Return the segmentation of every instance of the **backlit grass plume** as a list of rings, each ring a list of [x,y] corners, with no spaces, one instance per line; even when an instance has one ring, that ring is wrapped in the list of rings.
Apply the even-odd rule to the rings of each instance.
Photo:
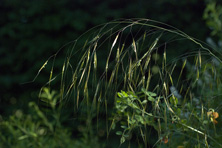
[[[49,80],[46,85],[53,87],[60,82],[60,101],[57,103],[66,103],[71,100],[74,102],[73,107],[75,113],[82,113],[77,117],[87,116],[91,124],[97,123],[97,131],[100,127],[99,122],[105,121],[106,127],[107,138],[116,133],[120,139],[120,144],[125,144],[136,143],[141,147],[160,147],[164,146],[171,147],[217,147],[221,146],[221,120],[219,115],[221,111],[221,104],[220,100],[221,96],[221,53],[212,49],[205,44],[193,38],[181,31],[171,26],[155,21],[147,19],[134,19],[130,20],[117,20],[93,28],[74,41],[68,44],[47,60],[52,65]],[[54,61],[59,53],[66,51],[66,56],[60,73],[54,73]],[[44,64],[38,74],[42,71],[46,64]],[[215,111],[219,116],[214,117]]]

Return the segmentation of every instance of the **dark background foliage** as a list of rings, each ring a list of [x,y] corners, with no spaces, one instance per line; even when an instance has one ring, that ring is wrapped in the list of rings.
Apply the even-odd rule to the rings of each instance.
[[[0,2],[0,13],[1,17],[0,22],[0,59],[1,105],[0,109],[3,114],[10,113],[12,112],[14,107],[20,107],[28,101],[36,98],[37,93],[42,85],[47,82],[49,76],[47,71],[42,72],[33,83],[22,84],[33,80],[39,69],[47,59],[50,56],[67,43],[74,40],[80,35],[90,28],[102,23],[121,18],[149,18],[169,24],[178,28],[190,35],[204,41],[208,31],[202,18],[203,11],[205,7],[204,2],[200,0],[179,1],[173,0],[166,0],[150,1],[141,0],[137,1],[131,0],[121,0],[123,1],[111,0],[104,1],[98,0],[91,1],[81,0],[62,0],[56,1],[50,0],[44,1],[46,0],[9,0],[11,1],[4,0]],[[55,64],[58,72],[62,66],[64,54],[60,53]]]

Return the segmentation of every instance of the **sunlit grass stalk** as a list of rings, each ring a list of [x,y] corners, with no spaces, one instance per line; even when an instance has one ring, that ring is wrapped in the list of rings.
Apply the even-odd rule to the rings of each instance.
[[[192,122],[193,118],[197,118],[196,112],[200,111],[201,119],[197,121],[201,126],[206,114],[205,108],[208,108],[207,104],[202,105],[200,110],[195,108],[188,110],[193,103],[193,99],[198,95],[202,95],[196,90],[200,87],[198,83],[205,83],[204,79],[205,75],[208,70],[206,67],[208,58],[215,59],[221,64],[220,53],[209,48],[201,42],[193,38],[181,31],[169,25],[155,21],[146,19],[133,19],[131,20],[119,20],[107,23],[92,29],[76,40],[72,49],[67,53],[67,57],[63,65],[60,76],[61,80],[60,89],[61,102],[65,99],[74,99],[76,111],[80,109],[80,106],[87,108],[87,113],[90,120],[97,117],[97,126],[100,118],[100,113],[107,115],[105,117],[107,138],[111,132],[111,128],[116,121],[112,115],[110,110],[117,110],[113,109],[116,99],[116,93],[122,90],[127,92],[131,92],[136,95],[143,87],[147,91],[155,92],[158,96],[158,99],[151,103],[149,102],[143,106],[142,101],[138,99],[139,105],[136,109],[142,113],[142,117],[146,115],[154,119],[157,118],[158,140],[154,145],[161,143],[161,136],[172,132],[169,127],[171,122],[188,129],[200,135],[197,141],[201,141],[200,137],[205,137],[205,143],[208,147],[207,137],[219,145],[221,144],[216,142],[213,137],[206,132],[200,131],[198,126],[192,127],[188,122]],[[188,53],[184,53],[176,54],[176,56],[169,60],[169,53],[174,54],[179,50],[177,45],[175,49],[167,49],[171,44],[176,43],[180,44],[182,39],[189,42],[190,46],[195,48]],[[217,77],[215,84],[220,85],[221,81],[217,74],[217,70],[212,64],[211,69],[211,76]],[[139,130],[146,148],[149,139],[140,127]],[[186,118],[187,124],[180,121],[189,110],[190,116]],[[53,65],[51,68],[49,82],[46,84],[50,84],[53,79]],[[47,59],[38,72],[37,77],[45,67],[49,61]],[[83,45],[77,42],[87,35],[88,38]],[[153,61],[153,53],[155,53],[161,58]],[[127,120],[129,128],[130,119],[128,114]],[[148,100],[150,96],[145,96],[144,99]],[[192,71],[188,77],[188,69]],[[208,84],[213,90],[213,84]],[[147,123],[142,126],[147,129]],[[163,129],[161,122],[165,123]],[[203,89],[206,89],[205,84],[203,84]],[[175,122],[173,117],[179,120]],[[53,56],[56,57],[59,51]],[[76,54],[81,51],[81,55]],[[172,92],[173,88],[177,89]],[[131,116],[135,116],[134,112]]]

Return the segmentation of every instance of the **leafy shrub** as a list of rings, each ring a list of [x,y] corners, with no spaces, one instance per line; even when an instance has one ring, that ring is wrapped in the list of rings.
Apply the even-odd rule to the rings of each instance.
[[[43,102],[47,104],[48,109],[44,111],[38,107],[37,103],[31,102],[29,104],[29,114],[24,114],[22,110],[17,110],[14,115],[10,116],[9,120],[4,120],[0,122],[0,141],[1,139],[0,147],[7,147],[20,148],[25,147],[40,148],[38,147],[45,148],[74,148],[72,147],[81,148],[91,148],[95,146],[98,147],[102,147],[102,144],[99,145],[97,142],[97,137],[89,139],[87,135],[87,131],[83,131],[82,138],[74,139],[70,129],[62,125],[61,110],[61,105],[58,106],[59,97],[60,97],[58,93],[47,88],[44,88],[42,93],[40,97]]]

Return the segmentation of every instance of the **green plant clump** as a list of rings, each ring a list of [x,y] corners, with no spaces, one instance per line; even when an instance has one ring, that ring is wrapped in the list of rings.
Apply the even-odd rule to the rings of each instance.
[[[71,134],[70,129],[62,125],[62,120],[68,120],[61,118],[61,105],[57,105],[60,97],[56,91],[52,91],[48,88],[43,88],[43,91],[40,96],[41,102],[48,105],[48,109],[43,111],[39,107],[35,102],[30,102],[29,105],[30,111],[29,109],[29,114],[26,115],[22,110],[17,110],[14,115],[10,116],[9,120],[2,120],[0,123],[0,147],[4,148],[8,147],[9,148],[29,148],[27,147],[34,148],[71,148],[75,147],[80,148],[90,148],[95,146],[99,148],[103,146],[98,144],[96,137],[89,140],[86,132],[82,134],[81,138],[75,139]]]
[[[90,135],[89,141],[96,142],[96,139],[92,139],[93,135],[100,130],[105,130],[107,141],[107,147],[114,147],[115,143],[110,142],[119,135],[119,147],[194,147],[222,147],[220,116],[221,110],[220,94],[221,90],[221,67],[222,63],[221,58],[221,52],[213,49],[198,40],[171,26],[155,21],[147,19],[134,19],[130,20],[118,20],[95,27],[84,34],[74,41],[68,49],[60,74],[53,73],[54,69],[53,64],[59,51],[48,59],[39,70],[37,76],[43,71],[45,67],[50,65],[49,81],[45,84],[53,90],[53,84],[54,80],[61,80],[58,99],[54,92],[44,89],[40,96],[41,100],[47,103],[52,112],[53,117],[50,121],[39,109],[33,102],[31,105],[35,110],[39,123],[28,125],[40,127],[38,128],[25,128],[21,125],[17,126],[4,121],[3,124],[14,132],[16,128],[18,140],[13,140],[4,136],[1,138],[8,144],[19,140],[34,139],[30,146],[41,145],[45,141],[39,141],[41,137],[36,130],[42,127],[46,128],[49,138],[55,139],[55,145],[60,143],[70,144],[70,147],[74,147],[76,143],[68,138],[57,141],[58,136],[65,134],[67,136],[69,132],[66,130],[61,134],[59,129],[64,129],[60,121],[62,107],[59,106],[73,98],[74,113],[78,113],[78,118],[84,118],[88,129],[85,135]],[[88,36],[88,38],[83,45],[77,41]],[[11,123],[15,120],[20,120],[13,116]]]
[[[83,35],[89,38],[84,45],[78,43],[82,36],[75,41],[74,45],[68,52],[61,71],[60,75],[53,75],[53,66],[47,85],[51,85],[54,79],[61,79],[60,95],[62,100],[74,98],[74,110],[78,111],[83,110],[89,117],[91,124],[97,124],[97,130],[102,117],[106,116],[105,121],[108,140],[116,134],[120,136],[120,146],[126,147],[126,143],[133,148],[136,144],[142,147],[214,147],[222,146],[221,142],[219,118],[221,107],[220,99],[221,79],[221,53],[217,50],[212,49],[205,44],[193,38],[181,31],[171,26],[156,21],[145,19],[133,19],[131,20],[117,20],[94,28]],[[100,61],[101,59],[96,57],[105,58],[105,63]],[[83,55],[74,59],[77,53]],[[72,63],[73,60],[78,62]]]

